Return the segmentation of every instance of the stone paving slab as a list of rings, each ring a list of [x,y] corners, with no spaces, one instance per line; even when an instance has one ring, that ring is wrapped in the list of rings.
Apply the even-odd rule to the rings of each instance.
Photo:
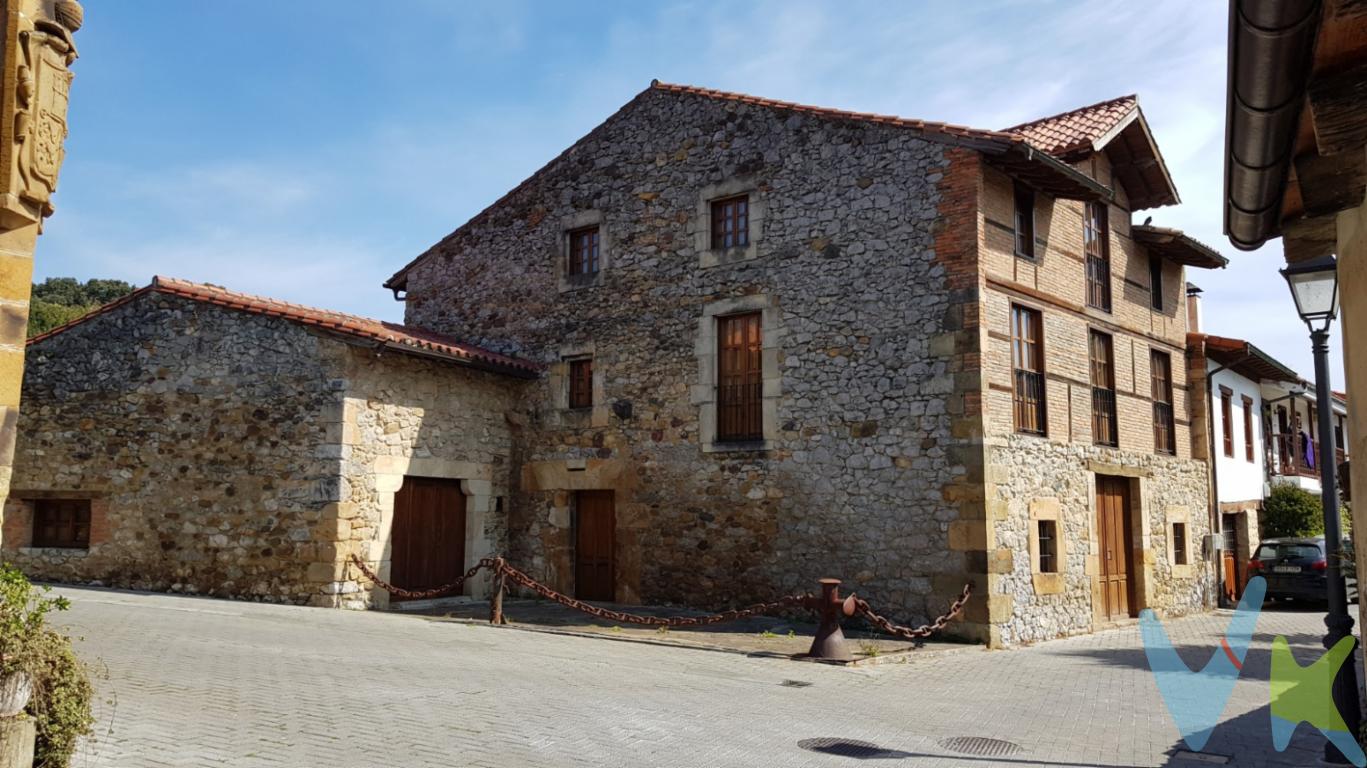
[[[775,616],[757,616],[710,626],[659,628],[615,622],[597,618],[548,600],[530,599],[505,599],[505,616],[508,628],[673,646],[680,646],[779,658],[797,658],[808,653],[817,628],[815,623]],[[858,628],[863,623],[851,618],[843,629],[856,667],[882,663],[902,663],[912,654],[938,654],[979,648],[973,645],[933,639],[913,642]],[[489,601],[461,599],[433,601],[404,606],[398,610],[400,614],[487,624],[489,615]],[[603,607],[648,616],[697,616],[705,613],[676,607],[601,605]]]
[[[1184,748],[1153,683],[1134,626],[1010,651],[979,650],[866,668],[847,668],[637,643],[619,643],[409,617],[61,587],[75,607],[57,617],[78,638],[78,651],[108,669],[98,682],[99,739],[83,746],[75,765],[84,766],[327,766],[331,768],[489,766],[742,766],[1039,767],[1072,766],[1200,768],[1207,764],[1178,756]],[[1241,678],[1207,749],[1238,766],[1278,768],[1316,764],[1324,739],[1302,725],[1286,753],[1274,753],[1268,728],[1268,671],[1272,636],[1285,635],[1303,665],[1318,657],[1323,623],[1317,611],[1270,609],[1263,614]],[[1200,665],[1215,651],[1228,611],[1168,621],[1169,635],[1188,661]],[[1011,741],[1021,748],[1013,755],[981,757],[952,753],[946,745],[953,737],[982,737]],[[811,749],[823,739],[866,743],[877,751],[870,757],[846,757]]]

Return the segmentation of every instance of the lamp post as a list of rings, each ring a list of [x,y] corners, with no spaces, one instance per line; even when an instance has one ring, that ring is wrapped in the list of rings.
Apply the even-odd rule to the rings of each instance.
[[[1336,316],[1338,301],[1336,257],[1329,255],[1287,267],[1280,271],[1289,285],[1300,316],[1310,329],[1314,356],[1317,415],[1321,440],[1317,459],[1320,467],[1325,536],[1328,612],[1325,619],[1327,630],[1323,643],[1327,650],[1344,638],[1353,638],[1354,621],[1348,613],[1345,586],[1341,571],[1341,525],[1332,441],[1325,438],[1332,434],[1331,399],[1328,357],[1329,326]],[[1333,702],[1352,735],[1358,735],[1361,717],[1356,670],[1356,642],[1354,638],[1354,652],[1348,656],[1352,663],[1340,666],[1332,687]],[[1324,761],[1333,764],[1350,763],[1332,743],[1326,742]]]

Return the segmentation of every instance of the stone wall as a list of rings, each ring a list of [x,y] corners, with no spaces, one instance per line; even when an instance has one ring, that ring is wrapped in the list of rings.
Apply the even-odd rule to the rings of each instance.
[[[117,308],[31,346],[29,350],[12,496],[5,509],[4,558],[38,579],[94,581],[113,586],[303,602],[320,587],[309,580],[309,566],[319,555],[323,507],[337,495],[336,461],[314,449],[324,442],[325,414],[340,404],[342,393],[334,371],[341,346],[283,321],[239,313],[150,291]],[[30,499],[46,496],[93,498],[98,525],[88,550],[31,549]]]
[[[485,556],[506,552],[509,545],[505,513],[512,467],[511,436],[515,421],[522,420],[515,408],[523,382],[493,374],[392,353],[378,359],[369,350],[354,349],[349,356],[346,376],[348,381],[336,454],[341,459],[342,501],[338,508],[338,559],[332,585],[314,602],[347,607],[385,606],[389,595],[356,580],[357,572],[344,561],[353,552],[362,556],[383,579],[389,576],[394,497],[406,475],[460,480],[466,499],[465,568]],[[479,583],[468,585],[465,594],[482,595],[488,586],[482,574]]]
[[[511,519],[515,560],[562,589],[573,590],[573,493],[583,488],[616,491],[617,599],[720,606],[813,588],[816,577],[838,576],[896,618],[914,621],[940,611],[965,578],[963,557],[947,557],[949,525],[961,514],[943,490],[965,471],[955,452],[970,439],[952,434],[956,333],[965,327],[947,285],[945,260],[936,254],[935,227],[948,160],[947,149],[903,128],[802,115],[762,106],[650,90],[433,250],[407,272],[407,321],[552,365],[552,375],[527,393],[530,422],[518,442],[520,473]],[[751,305],[765,312],[766,429],[762,446],[733,451],[709,442],[708,317]],[[751,248],[712,252],[706,238],[708,198],[744,192],[752,200]],[[606,268],[594,282],[562,281],[566,229],[589,220],[601,222]],[[592,348],[600,407],[579,412],[561,409],[557,365]]]

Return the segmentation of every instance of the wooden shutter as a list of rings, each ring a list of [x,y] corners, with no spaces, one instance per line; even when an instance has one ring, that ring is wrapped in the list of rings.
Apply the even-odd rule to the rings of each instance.
[[[34,514],[32,546],[38,548],[88,548],[90,528],[90,501],[86,499],[42,499],[33,501]]]
[[[1221,408],[1223,443],[1223,452],[1226,457],[1234,457],[1234,446],[1232,412],[1232,391],[1221,386]]]
[[[1091,331],[1089,349],[1092,391],[1092,418],[1094,442],[1101,445],[1114,446],[1118,445],[1118,431],[1114,377],[1113,352],[1112,337],[1096,331]]]
[[[1012,327],[1014,424],[1017,431],[1035,434],[1045,434],[1046,419],[1041,316],[1038,311],[1019,306],[1012,306]]]
[[[1109,252],[1108,215],[1106,203],[1088,203],[1084,206],[1084,246],[1086,261],[1087,305],[1107,312],[1111,312],[1111,282]]]
[[[569,276],[596,274],[599,270],[600,258],[600,235],[598,226],[593,226],[571,231],[569,235],[569,258],[567,266],[567,272]]]
[[[762,331],[761,312],[718,318],[718,412],[717,439],[721,441],[746,441],[763,439],[762,404],[763,373],[762,368]]]
[[[1253,401],[1251,397],[1242,395],[1243,417],[1244,437],[1246,461],[1253,462],[1255,457],[1254,444],[1253,413]]]
[[[1171,359],[1167,353],[1155,350],[1151,351],[1151,397],[1153,401],[1153,425],[1155,450],[1165,453],[1176,454],[1175,434],[1175,421],[1172,397],[1172,382]]]
[[[569,361],[569,408],[587,408],[593,406],[593,388],[592,381],[593,371],[591,358],[573,360]]]

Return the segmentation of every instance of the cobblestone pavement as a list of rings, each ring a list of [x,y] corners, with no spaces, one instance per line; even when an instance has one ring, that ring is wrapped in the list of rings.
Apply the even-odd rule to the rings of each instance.
[[[99,739],[83,748],[77,766],[574,766],[856,766],[869,761],[802,749],[803,740],[829,738],[866,742],[880,749],[873,764],[895,766],[1211,766],[1177,754],[1182,746],[1153,683],[1134,626],[1003,653],[970,648],[900,664],[849,669],[802,662],[434,621],[408,616],[249,604],[196,598],[62,588],[75,607],[59,617],[78,638],[80,652],[108,668],[99,686]],[[1322,621],[1316,611],[1269,611],[1264,613],[1242,677],[1208,748],[1239,766],[1314,766],[1324,740],[1303,724],[1287,753],[1274,753],[1267,724],[1269,648],[1273,634],[1287,635],[1302,664],[1318,657]],[[1169,632],[1190,663],[1205,664],[1229,613],[1169,621]],[[961,735],[1014,741],[1023,748],[1011,757],[955,756],[938,742]]]

